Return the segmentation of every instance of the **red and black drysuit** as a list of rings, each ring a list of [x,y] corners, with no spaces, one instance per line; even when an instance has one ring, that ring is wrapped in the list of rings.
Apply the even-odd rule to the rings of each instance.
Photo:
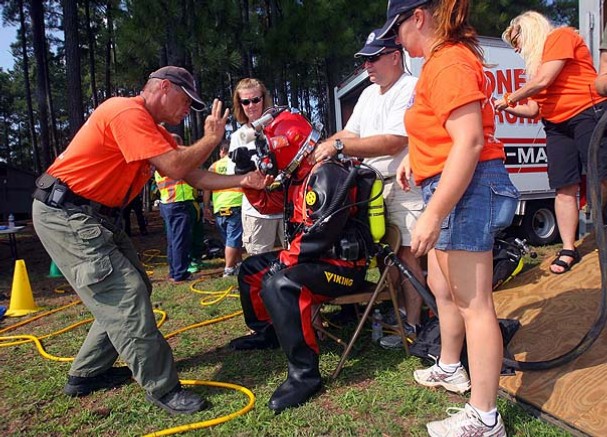
[[[320,163],[311,168],[304,160],[296,176],[287,183],[283,190],[271,191],[244,190],[251,204],[263,214],[273,214],[284,211],[289,244],[288,249],[252,256],[243,261],[238,278],[241,302],[247,326],[256,332],[274,331],[281,347],[286,354],[289,362],[289,379],[293,372],[306,374],[319,384],[318,357],[319,350],[311,318],[312,305],[330,300],[335,297],[356,292],[363,283],[368,265],[367,261],[373,244],[369,231],[366,204],[347,207],[329,216],[327,221],[312,227],[317,220],[326,217],[327,212],[368,198],[375,175],[372,171],[360,168],[353,170],[351,165],[332,160]],[[339,255],[345,255],[340,246],[340,240],[355,242],[359,249],[359,254],[356,260],[343,260]],[[351,187],[345,191],[345,184],[351,171],[358,172]],[[336,206],[334,199],[342,197],[342,201]]]

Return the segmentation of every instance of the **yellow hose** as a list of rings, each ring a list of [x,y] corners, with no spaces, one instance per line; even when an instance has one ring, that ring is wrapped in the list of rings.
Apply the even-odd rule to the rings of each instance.
[[[231,389],[239,391],[243,393],[247,396],[249,401],[247,405],[239,411],[215,418],[209,420],[182,425],[170,428],[144,435],[144,437],[161,436],[171,435],[208,427],[220,424],[228,421],[245,414],[252,409],[255,403],[255,396],[250,390],[245,387],[234,384],[214,381],[188,380],[180,380],[181,384],[186,385],[201,385]]]
[[[199,290],[194,286],[198,283],[203,281],[201,280],[197,280],[190,285],[190,290],[193,292],[209,296],[201,299],[200,302],[201,306],[209,306],[220,302],[226,298],[229,297],[239,298],[239,294],[232,294],[231,291],[236,287],[230,286],[225,290],[215,291]]]
[[[192,380],[179,380],[184,385],[199,385],[231,389],[244,393],[248,398],[248,402],[245,407],[233,413],[204,421],[173,427],[147,434],[143,437],[164,436],[176,434],[217,425],[228,421],[245,414],[253,408],[255,403],[255,395],[245,387],[236,384],[212,381]],[[0,336],[0,347],[8,347],[30,342],[34,343],[41,356],[47,359],[60,362],[72,362],[75,357],[61,357],[50,354],[43,347],[41,340],[61,334],[93,321],[93,318],[88,318],[49,334],[38,337],[33,335],[23,334],[12,336]],[[231,286],[224,290],[217,291],[199,290],[194,287],[201,280],[194,282],[190,287],[190,291],[208,296],[200,300],[201,305],[208,306],[219,302],[228,297],[239,298],[238,294],[232,293],[235,286]],[[242,315],[242,310],[230,314],[187,326],[167,334],[164,338],[168,339],[186,331],[227,320]],[[66,305],[37,315],[33,317],[0,330],[0,334],[16,329],[41,318],[82,303],[79,301],[75,301]],[[167,312],[154,308],[154,312],[162,315],[156,326],[160,328],[167,318]]]
[[[89,318],[70,325],[52,333],[41,336],[35,336],[26,334],[22,334],[13,336],[0,336],[0,342],[6,343],[0,343],[0,347],[5,347],[14,346],[30,342],[33,342],[41,356],[50,360],[64,362],[70,362],[74,360],[74,357],[60,357],[49,354],[42,345],[41,340],[62,334],[78,327],[92,322],[94,318]],[[36,320],[80,303],[80,301],[76,301],[71,303],[50,311],[45,312],[24,321],[15,324],[0,330],[0,334],[10,331],[30,323]],[[159,327],[167,320],[167,314],[164,310],[154,309],[153,311],[161,315],[157,325]]]

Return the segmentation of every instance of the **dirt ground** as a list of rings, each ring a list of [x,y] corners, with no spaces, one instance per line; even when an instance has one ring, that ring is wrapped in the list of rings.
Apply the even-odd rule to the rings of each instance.
[[[37,304],[44,305],[58,305],[63,300],[73,300],[72,293],[67,293],[63,296],[55,291],[58,288],[70,290],[63,278],[47,278],[50,272],[51,260],[36,235],[31,221],[17,223],[26,226],[17,236],[17,248],[19,259],[24,259],[34,298]],[[158,211],[145,212],[149,234],[145,236],[140,235],[135,216],[131,218],[132,239],[136,247],[141,254],[149,250],[158,250],[162,255],[166,255],[166,239],[162,221]],[[7,237],[0,234],[0,306],[9,307],[10,295],[12,289],[15,263],[12,258]],[[204,225],[206,231],[209,225]]]

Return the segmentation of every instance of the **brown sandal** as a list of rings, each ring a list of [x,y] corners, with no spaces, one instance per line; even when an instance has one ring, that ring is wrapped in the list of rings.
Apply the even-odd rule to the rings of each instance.
[[[555,265],[563,268],[565,270],[558,272],[550,269],[551,273],[556,274],[562,274],[567,272],[577,263],[581,261],[581,257],[577,249],[571,250],[567,249],[563,249],[559,251],[556,257],[552,262],[551,265]],[[561,256],[567,256],[572,258],[572,261],[568,263],[560,259]]]

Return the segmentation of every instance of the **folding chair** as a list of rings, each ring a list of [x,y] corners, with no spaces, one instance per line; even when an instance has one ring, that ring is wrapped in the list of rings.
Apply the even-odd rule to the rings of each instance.
[[[398,269],[388,260],[377,259],[381,272],[378,283],[368,281],[361,292],[354,294],[339,297],[325,303],[331,305],[339,305],[356,304],[358,321],[357,326],[352,336],[347,342],[330,332],[323,326],[315,326],[316,329],[345,348],[341,356],[340,361],[332,375],[333,379],[337,378],[347,359],[367,320],[371,320],[370,315],[374,304],[391,299],[398,324],[397,328],[389,327],[389,329],[398,331],[407,357],[409,353],[407,340],[400,314],[397,295],[397,289],[391,278],[390,272]],[[382,242],[390,247],[397,254],[401,243],[400,232],[396,226],[388,225]],[[321,304],[313,314],[313,320],[320,316]],[[357,307],[362,304],[367,306],[361,316]]]

